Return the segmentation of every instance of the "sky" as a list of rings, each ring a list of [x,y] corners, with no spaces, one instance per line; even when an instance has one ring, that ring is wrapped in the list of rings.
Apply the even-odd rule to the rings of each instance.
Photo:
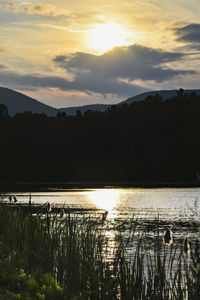
[[[98,103],[103,104],[114,104],[133,96],[150,90],[173,89],[199,89],[200,61],[200,9],[199,0],[147,0],[60,0],[14,1],[0,0],[0,86],[7,87],[23,93],[54,107],[67,107]]]

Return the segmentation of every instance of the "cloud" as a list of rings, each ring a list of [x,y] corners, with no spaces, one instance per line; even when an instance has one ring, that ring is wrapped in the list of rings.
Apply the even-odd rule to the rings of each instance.
[[[200,24],[198,23],[191,23],[184,26],[177,28],[174,29],[175,34],[177,37],[177,41],[182,42],[189,43],[191,47],[192,45],[194,49],[195,47],[199,48],[200,40]]]
[[[21,26],[21,24],[28,24],[32,27],[38,24],[51,22],[55,22],[56,24],[60,22],[66,25],[74,16],[69,10],[65,9],[59,9],[52,5],[48,5],[38,4],[36,5],[20,3],[15,4],[11,3],[7,3],[1,4],[0,2],[0,25],[8,27],[13,25],[17,26]]]
[[[55,6],[46,4],[47,5],[45,5],[41,3],[34,4],[24,3],[16,3],[6,2],[2,2],[1,4],[0,2],[0,7],[6,11],[9,11],[17,13],[22,12],[20,13],[33,14],[45,16],[54,16],[67,15],[71,12],[67,9],[63,8],[64,9],[59,9]]]
[[[35,74],[19,74],[14,72],[3,70],[0,73],[0,85],[9,86],[24,90],[36,90],[39,88],[57,88],[64,91],[77,91],[86,93],[89,95],[92,93],[104,95],[115,95],[118,97],[129,97],[147,90],[145,87],[145,80],[147,82],[150,80],[155,83],[163,83],[170,80],[179,75],[194,74],[196,72],[189,70],[174,70],[166,66],[166,63],[175,62],[179,60],[183,57],[183,53],[177,53],[167,52],[156,49],[149,48],[138,45],[134,45],[129,47],[119,47],[99,56],[82,52],[66,55],[58,56],[53,59],[55,64],[66,71],[73,79],[68,80],[67,76],[50,76]],[[137,84],[139,81],[144,83],[142,84]]]
[[[12,11],[2,10],[0,8],[0,26],[4,26],[8,27],[10,26],[12,27],[14,23],[15,28],[16,26],[20,26],[23,24],[31,24],[32,28],[35,24],[36,23],[44,21],[51,21],[52,17],[53,16],[46,16],[30,15],[24,12],[17,12],[17,13]]]
[[[168,52],[139,45],[134,45],[127,47],[118,47],[100,56],[86,53],[78,53],[67,55],[63,55],[55,57],[54,62],[59,66],[75,76],[73,83],[74,88],[88,89],[94,92],[105,93],[119,93],[129,94],[130,86],[130,82],[134,80],[152,80],[160,83],[173,78],[174,76],[188,74],[194,74],[194,72],[190,70],[186,70],[172,69],[166,66],[166,63],[174,62],[181,59],[184,55],[181,53]],[[124,83],[127,89],[121,90],[125,88]]]
[[[50,5],[46,5],[39,3],[40,4],[30,5],[24,6],[24,11],[28,13],[29,14],[48,15],[46,16],[58,16],[69,15],[69,10],[63,8],[62,10],[55,7],[56,6]]]
[[[84,74],[84,77],[98,76],[106,77],[111,79],[119,77],[132,79],[153,80],[161,82],[174,76],[180,74],[184,74],[189,71],[179,70],[174,70],[167,67],[163,64],[179,60],[183,57],[182,53],[167,52],[137,45],[133,45],[128,47],[118,47],[100,56],[84,53],[77,53],[69,55],[57,56],[54,60],[60,67],[66,69],[68,72],[76,74],[77,78]]]
[[[123,96],[126,95],[131,95],[146,91],[146,89],[140,86],[129,83],[117,81],[111,81],[108,82],[106,78],[99,81],[98,76],[95,78],[91,78],[88,83],[88,78],[85,82],[82,78],[81,80],[70,81],[65,78],[57,76],[43,76],[31,74],[19,74],[15,72],[7,71],[2,71],[0,74],[0,85],[22,90],[36,90],[39,88],[58,88],[64,91],[81,91],[85,92],[89,94],[94,93],[105,95],[108,94],[115,94]]]
[[[25,91],[25,95],[26,94],[33,98],[40,100],[45,103],[49,105],[62,108],[63,107],[70,107],[86,105],[92,104],[114,104],[118,103],[123,100],[124,100],[124,98],[116,97],[116,95],[107,95],[105,98],[103,95],[92,93],[89,96],[88,93],[76,91],[64,91],[57,88],[49,88],[45,89],[39,89],[35,92],[36,91]]]
[[[0,69],[2,70],[3,68],[3,70],[7,69],[7,66],[5,64],[1,64],[0,62]]]

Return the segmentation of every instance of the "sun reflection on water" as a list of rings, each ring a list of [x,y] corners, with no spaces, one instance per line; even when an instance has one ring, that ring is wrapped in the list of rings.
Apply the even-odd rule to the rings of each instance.
[[[117,244],[115,236],[115,224],[114,217],[116,217],[116,210],[118,206],[120,199],[120,194],[119,190],[111,189],[97,189],[88,192],[87,194],[89,202],[93,205],[98,209],[103,210],[102,215],[108,211],[108,215],[106,215],[105,222],[100,223],[102,227],[101,227],[105,236],[105,243],[103,248],[103,252],[104,260],[109,264],[111,264],[114,258],[116,252],[117,246]]]
[[[117,207],[119,200],[119,191],[112,189],[100,189],[102,190],[97,190],[91,191],[88,195],[89,199],[96,207],[105,211],[108,211],[108,218],[112,218],[110,217],[113,216],[114,212]]]

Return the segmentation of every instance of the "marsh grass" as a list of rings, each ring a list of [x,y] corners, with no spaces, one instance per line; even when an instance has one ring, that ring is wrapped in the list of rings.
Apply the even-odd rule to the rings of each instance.
[[[48,213],[44,207],[38,208],[33,215],[30,207],[23,207],[1,203],[0,208],[0,299],[71,299],[85,299],[89,300],[98,299],[106,300],[119,299],[199,299],[200,291],[200,251],[198,241],[193,247],[190,255],[184,254],[181,247],[164,245],[159,230],[159,220],[153,224],[154,242],[150,243],[146,232],[138,228],[137,220],[130,220],[126,236],[123,234],[124,230],[123,223],[116,227],[107,223],[103,225],[99,218],[76,217],[68,212],[61,220],[56,212]],[[115,235],[115,244],[112,250],[108,234],[109,230]]]

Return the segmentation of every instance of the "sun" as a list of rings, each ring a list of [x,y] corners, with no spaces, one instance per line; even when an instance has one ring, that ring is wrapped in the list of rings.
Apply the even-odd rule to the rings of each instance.
[[[89,45],[90,47],[98,52],[102,53],[107,51],[117,46],[124,46],[129,44],[128,39],[130,35],[128,31],[122,26],[118,24],[112,23],[109,23],[105,24],[97,25],[90,31],[89,36]]]

